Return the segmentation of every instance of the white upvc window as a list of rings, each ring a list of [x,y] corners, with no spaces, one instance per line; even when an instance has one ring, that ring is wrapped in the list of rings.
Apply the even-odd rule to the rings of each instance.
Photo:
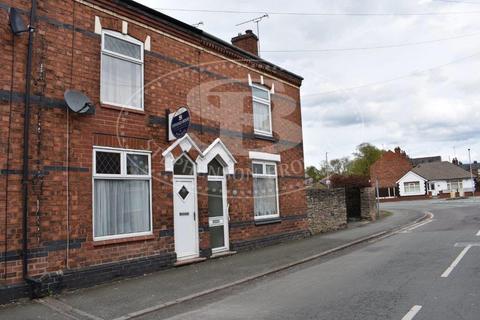
[[[102,30],[101,72],[101,102],[105,104],[132,109],[143,110],[144,99],[143,95],[144,77],[143,73],[144,63],[144,44],[140,41],[130,36],[116,32],[107,30]]]
[[[151,154],[147,152],[111,148],[95,147],[93,152],[93,240],[105,240],[137,236],[152,235],[152,203],[151,170]]]
[[[416,182],[405,182],[404,185],[404,189],[405,193],[419,193],[420,191],[420,182],[418,181],[414,181]]]
[[[447,181],[447,189],[450,191],[458,191],[456,192],[463,190],[463,181],[461,180],[449,180],[451,181]]]
[[[272,162],[257,161],[253,161],[252,164],[253,188],[254,202],[254,215],[255,219],[266,219],[279,217],[279,208],[278,185],[277,168],[276,163]]]
[[[252,85],[253,114],[254,126],[254,133],[259,135],[272,136],[272,124],[271,103],[271,99],[270,92],[267,88],[260,86],[256,85]]]

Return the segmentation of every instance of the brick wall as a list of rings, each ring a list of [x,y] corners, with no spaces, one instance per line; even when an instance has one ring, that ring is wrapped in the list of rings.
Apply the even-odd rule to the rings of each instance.
[[[165,171],[164,160],[161,154],[170,144],[166,139],[165,113],[183,105],[189,105],[193,125],[189,133],[203,149],[219,137],[236,158],[238,174],[228,177],[228,201],[230,205],[230,240],[233,248],[248,248],[303,236],[307,231],[305,192],[303,188],[304,169],[299,87],[302,80],[262,62],[248,61],[234,51],[175,29],[169,24],[126,9],[108,1],[91,1],[106,10],[95,10],[88,2],[40,0],[38,4],[38,19],[34,41],[32,115],[30,126],[30,166],[32,173],[41,173],[35,185],[31,184],[28,223],[29,273],[36,278],[57,271],[74,272],[97,266],[150,257],[166,257],[158,260],[168,265],[174,252],[172,186],[172,174]],[[27,41],[26,35],[13,37],[8,26],[8,8],[12,6],[23,10],[26,22],[30,1],[0,0],[0,35],[2,75],[0,82],[0,280],[5,286],[22,283],[21,245],[22,241],[21,182],[25,72]],[[92,241],[92,152],[93,146],[130,148],[152,152],[152,190],[153,236],[102,242]],[[112,13],[149,25],[151,30],[130,21],[127,34],[142,41],[151,36],[151,51],[145,51],[144,75],[146,88],[144,111],[123,110],[100,103],[100,61],[101,37],[94,32],[95,15],[99,17],[103,28],[121,31],[122,19]],[[276,224],[256,225],[253,216],[253,207],[250,150],[280,154],[282,160],[279,164],[280,219]],[[272,103],[273,141],[255,138],[253,131],[251,89],[248,84],[249,75],[254,82],[261,82],[262,75],[266,86],[275,88]],[[88,116],[68,113],[63,100],[63,91],[70,88],[81,90],[89,96],[96,106],[96,114]],[[199,196],[200,226],[200,250],[208,255],[209,247],[205,199]],[[204,188],[206,182],[199,176],[198,189]]]
[[[307,203],[308,209],[307,214],[308,216],[309,230],[311,234],[315,234],[332,231],[333,231],[347,227],[347,218],[346,197],[344,188],[328,189],[319,189],[311,188],[307,190]]]
[[[397,148],[395,151],[388,151],[383,154],[382,157],[373,164],[370,169],[370,178],[373,187],[377,178],[378,179],[379,187],[380,188],[396,187],[396,182],[404,175],[413,168],[411,163],[406,154]]]

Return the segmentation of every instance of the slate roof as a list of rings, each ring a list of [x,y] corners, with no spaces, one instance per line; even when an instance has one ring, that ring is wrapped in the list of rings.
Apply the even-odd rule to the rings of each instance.
[[[412,158],[410,160],[413,166],[416,166],[420,164],[434,162],[440,162],[442,161],[441,156],[430,156],[430,157]]]
[[[258,64],[263,65],[266,70],[275,71],[289,75],[299,81],[303,81],[303,77],[282,68],[251,53],[233,45],[230,43],[223,40],[200,29],[183,22],[149,7],[145,6],[134,0],[109,0],[114,3],[123,6],[130,10],[140,10],[142,14],[149,18],[159,19],[167,24],[175,26],[177,29],[187,33],[197,38],[206,39],[230,50],[234,51],[243,56],[248,60],[252,60]]]
[[[439,162],[424,163],[417,166],[411,170],[413,172],[428,180],[446,180],[459,179],[470,178],[470,172],[467,171],[458,166],[447,161]]]
[[[475,162],[473,163],[472,164],[472,172],[474,176],[478,176],[480,172],[480,163]],[[465,170],[470,172],[470,164],[462,164],[461,167]]]

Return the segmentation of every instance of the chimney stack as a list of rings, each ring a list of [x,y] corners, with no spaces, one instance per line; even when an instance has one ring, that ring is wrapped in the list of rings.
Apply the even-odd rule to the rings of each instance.
[[[253,55],[258,56],[258,37],[254,34],[252,30],[246,30],[245,34],[240,34],[237,36],[231,39],[232,44],[237,47],[246,51],[253,54]]]

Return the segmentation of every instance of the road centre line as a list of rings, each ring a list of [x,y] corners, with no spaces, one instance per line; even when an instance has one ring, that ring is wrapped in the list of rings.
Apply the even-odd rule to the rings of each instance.
[[[409,311],[402,319],[403,320],[412,320],[416,315],[422,308],[422,306],[418,305],[414,305]]]
[[[443,278],[445,278],[449,276],[450,274],[459,263],[468,251],[471,249],[472,245],[467,245],[452,263],[444,272],[441,276]]]

